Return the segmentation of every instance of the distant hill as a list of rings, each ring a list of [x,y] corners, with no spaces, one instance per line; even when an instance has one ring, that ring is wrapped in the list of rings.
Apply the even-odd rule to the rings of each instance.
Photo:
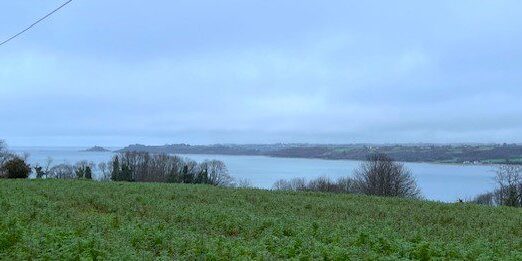
[[[92,147],[88,149],[81,151],[84,152],[109,152],[111,151],[103,147],[99,146],[95,146],[93,147]]]
[[[429,144],[392,144],[382,145],[360,144],[279,144],[224,144],[202,145],[175,144],[159,146],[149,146],[137,144],[128,146],[118,152],[133,151],[174,154],[203,154],[226,155],[256,155],[276,157],[332,159],[357,160],[363,160],[371,153],[385,153],[396,160],[406,162],[427,162],[473,164],[522,164],[522,145],[516,144],[455,144],[451,145]]]

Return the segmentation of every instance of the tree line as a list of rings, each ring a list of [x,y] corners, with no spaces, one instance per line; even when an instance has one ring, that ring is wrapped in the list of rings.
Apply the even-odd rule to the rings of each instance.
[[[193,160],[172,155],[130,151],[118,153],[110,161],[100,163],[96,165],[92,162],[80,161],[73,165],[64,163],[53,166],[51,157],[47,159],[43,165],[37,165],[33,168],[26,162],[28,155],[19,155],[8,151],[5,142],[0,139],[0,178],[28,178],[34,168],[35,178],[78,179],[94,179],[94,172],[98,170],[100,180],[105,180],[135,182],[156,182],[202,184],[208,184],[218,186],[229,186],[252,187],[248,181],[235,181],[229,174],[226,166],[222,161],[212,160],[206,160],[200,163]],[[296,178],[289,180],[279,180],[273,186],[273,190],[350,193],[389,197],[422,198],[421,192],[411,171],[401,163],[395,161],[386,154],[372,154],[366,158],[350,177],[344,177],[334,180],[327,177],[322,177],[308,181],[303,178]],[[479,195],[466,202],[495,206],[501,206],[522,207],[522,165],[499,165],[496,172],[495,181],[497,185],[494,191]]]
[[[228,186],[232,184],[233,180],[229,174],[226,166],[222,161],[214,160],[206,160],[200,163],[193,160],[165,154],[152,154],[145,152],[129,152],[118,153],[104,168],[103,163],[101,168],[106,170],[102,171],[106,178],[109,178],[114,181],[147,182],[189,183],[194,184],[207,184],[219,186]]]
[[[300,191],[329,192],[338,193],[348,193],[390,197],[421,198],[421,192],[416,183],[416,181],[410,170],[401,163],[396,162],[391,158],[385,154],[373,154],[368,156],[354,172],[353,177],[342,177],[336,180],[332,180],[327,177],[322,177],[308,181],[303,178],[296,178],[289,180],[279,180],[273,186],[273,190]]]
[[[214,160],[206,160],[200,163],[190,159],[164,154],[153,154],[145,152],[124,152],[117,154],[108,162],[102,162],[96,165],[92,162],[86,161],[80,161],[74,164],[64,163],[52,166],[53,160],[49,157],[42,165],[38,164],[32,168],[27,162],[27,155],[22,156],[9,152],[5,143],[0,140],[0,177],[13,179],[22,178],[28,178],[34,168],[35,178],[74,179],[86,179],[90,180],[94,179],[94,174],[97,169],[100,180],[105,180],[135,182],[157,182],[203,184],[208,184],[218,186],[249,186],[246,181],[239,181],[235,183],[233,179],[229,174],[227,167],[222,161]]]

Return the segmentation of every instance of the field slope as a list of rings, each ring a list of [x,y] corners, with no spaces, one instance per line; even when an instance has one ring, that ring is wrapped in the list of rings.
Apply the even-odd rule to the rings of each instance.
[[[318,259],[377,259],[384,256],[390,259],[427,259],[431,257],[447,259],[522,259],[522,210],[502,207],[496,208],[462,204],[444,204],[420,201],[315,193],[293,193],[230,189],[196,185],[152,184],[47,180],[0,180],[0,259],[120,259],[214,259],[225,260],[241,258],[268,259],[291,258]]]

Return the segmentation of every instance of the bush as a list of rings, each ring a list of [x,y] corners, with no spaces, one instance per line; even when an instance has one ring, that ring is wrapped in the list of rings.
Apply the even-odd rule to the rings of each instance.
[[[63,163],[65,164],[60,164],[52,167],[49,172],[49,176],[50,178],[63,179],[74,179],[75,177],[74,168],[72,165]]]
[[[77,178],[82,179],[92,179],[92,171],[95,167],[95,164],[92,162],[84,161],[80,161],[76,163],[74,167],[74,171],[76,175]]]
[[[274,183],[273,188],[274,190],[295,191],[305,191],[322,192],[345,193],[356,193],[354,185],[354,180],[348,177],[342,177],[335,181],[333,181],[327,177],[319,177],[319,178],[311,180],[307,182],[304,178],[294,178],[290,180],[286,180],[282,179]]]
[[[418,198],[421,194],[415,179],[409,170],[402,164],[396,162],[385,154],[376,154],[368,156],[365,162],[361,163],[360,167],[356,169],[354,177],[355,179],[357,189],[361,194],[380,196],[397,197]]]
[[[485,193],[477,196],[470,201],[468,202],[470,203],[493,206],[494,204],[494,200],[495,194],[493,193]]]
[[[401,164],[397,163],[387,156],[383,154],[376,154],[368,157],[367,161],[363,162],[359,168],[355,170],[354,178],[346,177],[342,177],[335,181],[327,177],[320,177],[316,179],[308,181],[302,178],[296,178],[289,180],[280,180],[273,184],[273,190],[302,191],[329,192],[340,193],[355,193],[368,195],[398,197],[420,198],[420,191],[417,186],[415,180],[410,171]]]
[[[496,189],[492,192],[479,195],[469,202],[471,203],[502,206],[518,207],[522,207],[522,166],[518,165],[499,165],[497,167],[495,180],[497,184]]]
[[[2,166],[8,161],[14,158],[15,158],[15,155],[13,153],[9,152],[7,148],[7,144],[2,140],[0,140],[0,166]]]
[[[4,163],[0,169],[0,172],[3,173],[4,177],[8,178],[9,179],[23,179],[28,178],[29,174],[31,173],[31,169],[30,165],[26,163],[23,159],[19,158],[14,158]]]

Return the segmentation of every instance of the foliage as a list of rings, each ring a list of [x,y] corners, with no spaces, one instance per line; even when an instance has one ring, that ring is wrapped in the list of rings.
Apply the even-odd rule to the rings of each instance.
[[[50,171],[52,165],[53,159],[50,157],[49,157],[45,160],[44,165],[45,166],[40,166],[38,163],[34,168],[36,174],[36,178],[38,179],[42,178],[46,177],[45,178],[49,177]]]
[[[76,175],[77,178],[82,179],[92,179],[92,171],[95,167],[95,164],[92,162],[84,161],[80,161],[76,163],[74,167],[74,171]]]
[[[227,186],[232,184],[232,179],[224,163],[216,160],[207,160],[199,164],[191,159],[183,159],[177,156],[172,156],[164,154],[153,154],[145,152],[125,152],[114,156],[112,160],[109,164],[112,168],[110,176],[113,181],[159,182],[178,183],[209,184],[218,186]]]
[[[25,162],[26,161],[18,157],[15,157],[5,162],[0,168],[0,173],[3,173],[4,177],[10,179],[23,179],[28,178],[28,177],[32,170],[31,169],[30,165]]]
[[[38,165],[34,167],[34,168],[36,174],[36,178],[39,179],[43,178],[45,174],[44,170],[43,172],[43,167],[42,167]]]
[[[210,154],[233,155],[261,155],[275,157],[310,158],[335,159],[365,160],[368,154],[385,154],[401,162],[430,162],[453,163],[467,163],[522,164],[522,144],[500,144],[478,145],[461,144],[449,145],[421,144],[395,145],[337,144],[245,144],[241,145],[235,144],[224,145],[220,144],[212,145],[199,145],[173,144],[160,146],[130,145],[120,151],[135,151],[155,153],[180,154]]]
[[[438,260],[520,260],[522,256],[522,209],[461,204],[446,204],[406,199],[373,197],[353,195],[304,192],[274,192],[250,189],[246,190],[203,185],[148,183],[97,182],[92,181],[43,179],[39,180],[0,180],[0,260],[24,260],[33,259],[56,260],[150,260],[154,259],[165,260],[223,260],[246,259],[271,260],[275,259],[332,260],[394,260],[399,259]]]

